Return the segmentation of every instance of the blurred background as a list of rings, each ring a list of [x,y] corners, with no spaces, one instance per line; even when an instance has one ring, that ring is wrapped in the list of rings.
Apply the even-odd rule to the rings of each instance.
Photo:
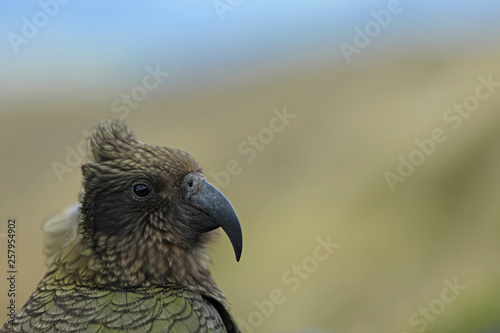
[[[0,3],[0,145],[2,154],[0,248],[1,254],[0,319],[7,319],[7,220],[16,218],[16,305],[22,306],[44,274],[41,224],[48,218],[75,203],[80,189],[81,148],[87,134],[102,118],[124,118],[144,143],[177,147],[191,153],[203,167],[208,179],[221,189],[237,209],[244,231],[244,252],[237,264],[226,236],[220,238],[211,251],[214,278],[230,300],[243,332],[500,332],[500,221],[500,149],[500,38],[499,3],[491,1],[253,1],[238,0],[169,2],[165,1],[6,1]]]

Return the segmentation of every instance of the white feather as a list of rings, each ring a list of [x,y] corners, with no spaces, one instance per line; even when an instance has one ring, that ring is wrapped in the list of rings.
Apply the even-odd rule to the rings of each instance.
[[[44,242],[43,252],[46,256],[45,264],[49,266],[53,263],[61,248],[74,241],[76,238],[78,230],[79,214],[79,205],[75,205],[75,206],[65,211],[50,218],[43,224]]]

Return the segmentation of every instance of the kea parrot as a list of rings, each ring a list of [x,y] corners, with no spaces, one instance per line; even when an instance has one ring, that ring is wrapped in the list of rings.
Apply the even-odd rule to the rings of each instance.
[[[45,239],[44,251],[47,256],[48,271],[24,306],[4,324],[2,332],[241,332],[229,310],[228,302],[211,275],[208,265],[207,247],[217,234],[216,229],[221,227],[231,242],[238,262],[242,251],[242,230],[234,208],[224,195],[206,180],[199,165],[192,156],[182,150],[145,144],[139,141],[123,121],[107,119],[100,122],[87,141],[87,162],[82,165],[82,187],[78,205],[66,212],[50,219],[44,224]]]

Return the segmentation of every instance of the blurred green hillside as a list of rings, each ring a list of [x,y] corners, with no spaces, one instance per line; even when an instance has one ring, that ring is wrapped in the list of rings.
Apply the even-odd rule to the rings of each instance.
[[[217,183],[239,213],[244,233],[243,259],[237,264],[226,236],[222,234],[212,251],[214,277],[233,304],[233,312],[248,332],[298,332],[305,328],[346,333],[415,332],[481,333],[500,326],[500,204],[500,87],[495,88],[455,130],[443,117],[449,108],[475,94],[481,76],[500,83],[500,69],[497,56],[416,56],[387,58],[351,67],[318,66],[208,89],[173,94],[168,82],[141,102],[126,119],[141,142],[171,146],[189,151],[201,164],[210,181]],[[109,107],[115,95],[104,97],[81,92],[81,96],[50,96],[3,103],[0,126],[2,159],[1,232],[5,234],[7,218],[17,219],[17,305],[24,304],[44,273],[41,224],[45,219],[77,202],[80,178],[79,168],[64,174],[60,183],[51,165],[56,161],[64,165],[68,146],[75,150],[84,137],[82,130],[89,130],[102,118],[118,116]],[[435,145],[435,150],[391,191],[384,173],[398,174],[399,156],[406,160],[418,148],[414,140],[426,141],[438,127],[448,139]],[[240,168],[227,185],[211,176],[225,170],[229,161],[235,160]],[[278,111],[292,116],[279,132],[266,130]],[[5,320],[8,284],[4,277],[0,281],[1,320]],[[261,149],[244,155],[237,147],[252,148],[250,136],[256,136]],[[6,238],[1,238],[1,266],[6,268]],[[462,289],[445,291],[456,280]],[[337,248],[321,247],[329,238]]]

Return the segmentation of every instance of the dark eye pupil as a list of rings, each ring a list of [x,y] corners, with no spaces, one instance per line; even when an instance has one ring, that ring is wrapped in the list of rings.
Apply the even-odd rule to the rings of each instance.
[[[141,197],[145,197],[146,196],[150,193],[149,188],[145,185],[142,184],[138,184],[134,186],[134,192],[137,196]]]

